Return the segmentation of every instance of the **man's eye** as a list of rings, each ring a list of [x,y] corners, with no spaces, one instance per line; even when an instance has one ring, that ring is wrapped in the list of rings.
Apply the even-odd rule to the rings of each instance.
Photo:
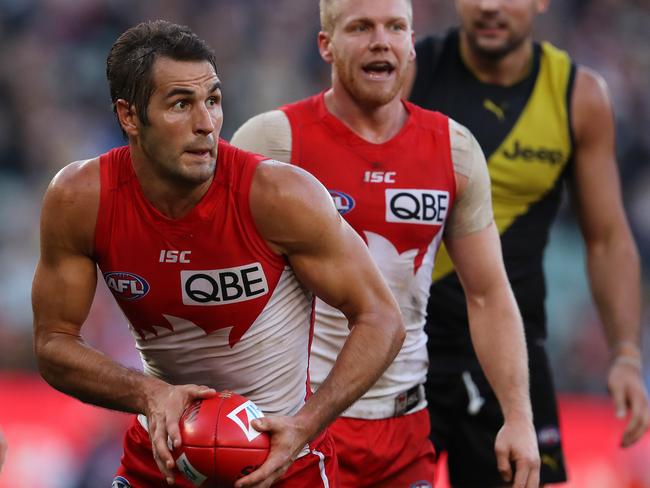
[[[181,109],[183,109],[187,107],[188,105],[187,101],[183,100],[179,100],[174,104],[174,108]]]

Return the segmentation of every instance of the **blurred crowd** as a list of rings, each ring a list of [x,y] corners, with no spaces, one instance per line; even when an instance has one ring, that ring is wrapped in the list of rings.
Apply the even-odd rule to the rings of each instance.
[[[106,53],[119,33],[140,20],[162,18],[188,25],[215,48],[223,88],[225,120],[222,136],[228,140],[236,128],[250,116],[325,88],[330,72],[315,48],[319,25],[317,0],[60,0],[0,0],[0,233],[0,370],[35,370],[31,341],[30,285],[38,253],[38,212],[46,184],[65,163],[94,156],[123,141],[112,112],[104,73]],[[650,140],[645,136],[650,124],[650,96],[647,90],[650,71],[650,0],[564,0],[551,3],[550,12],[541,18],[535,34],[567,49],[577,62],[600,71],[609,84],[614,99],[618,133],[618,153],[626,207],[641,251],[646,279],[644,325],[650,317],[650,165]],[[555,229],[547,262],[549,276],[550,351],[559,388],[564,390],[602,392],[608,357],[584,277],[583,255],[576,222],[566,205]],[[139,366],[126,323],[103,288],[95,304],[86,331],[87,340],[128,365]],[[413,0],[416,35],[445,30],[456,22],[452,0]],[[645,337],[646,364],[650,363],[650,336]]]

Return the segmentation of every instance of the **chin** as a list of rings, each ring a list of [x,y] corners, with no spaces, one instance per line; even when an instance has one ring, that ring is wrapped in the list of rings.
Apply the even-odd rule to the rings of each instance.
[[[214,174],[216,165],[216,161],[213,161],[208,164],[186,168],[178,174],[178,178],[189,184],[194,184],[198,185],[207,182]]]
[[[353,92],[354,97],[362,106],[370,108],[379,108],[390,103],[399,94],[399,90],[394,86],[379,89],[376,87],[369,87],[365,89],[360,89]]]

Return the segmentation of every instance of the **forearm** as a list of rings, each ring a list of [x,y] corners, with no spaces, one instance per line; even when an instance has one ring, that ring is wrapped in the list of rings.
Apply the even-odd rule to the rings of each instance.
[[[40,372],[44,379],[53,387],[84,402],[110,409],[133,413],[145,413],[146,395],[155,387],[165,385],[161,380],[124,367],[105,355],[84,343],[80,337],[59,333],[51,333],[45,338],[38,338],[35,347]]]
[[[492,290],[487,295],[468,300],[468,309],[471,337],[478,359],[485,374],[496,395],[506,420],[511,416],[524,416],[532,418],[529,393],[528,357],[522,323],[514,297],[508,286],[504,285]]]
[[[601,243],[587,244],[587,265],[592,293],[601,318],[609,346],[612,354],[616,354],[621,346],[633,344],[638,346],[640,342],[640,279],[639,258],[637,250],[631,237],[623,238],[618,234]]]
[[[353,327],[329,375],[316,392],[308,401],[298,414],[309,427],[311,438],[324,428],[360,397],[373,385],[392,362],[399,351],[403,342],[405,334],[400,316],[393,313],[378,314],[365,320],[360,320]],[[381,327],[370,324],[383,323]]]

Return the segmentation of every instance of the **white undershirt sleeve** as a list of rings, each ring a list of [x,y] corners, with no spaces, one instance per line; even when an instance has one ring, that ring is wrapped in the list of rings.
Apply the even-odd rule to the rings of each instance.
[[[468,129],[449,118],[449,129],[452,159],[456,174],[467,178],[467,183],[461,194],[457,196],[446,226],[445,235],[452,238],[461,237],[483,229],[492,222],[493,216],[490,179],[484,154],[478,142]]]
[[[290,123],[285,113],[280,110],[273,110],[253,117],[247,121],[236,131],[231,140],[231,144],[241,149],[264,155],[272,159],[288,163],[291,162],[291,154],[292,136]]]

